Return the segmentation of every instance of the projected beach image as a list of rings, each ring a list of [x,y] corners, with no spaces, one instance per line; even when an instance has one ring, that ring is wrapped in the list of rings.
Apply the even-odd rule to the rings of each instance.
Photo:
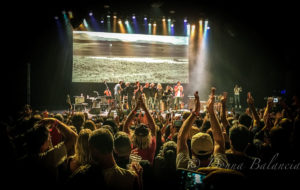
[[[133,82],[138,81],[142,82],[169,83],[175,83],[180,80],[183,83],[188,83],[188,37],[132,34],[111,33],[97,32],[73,31],[73,63],[72,82],[101,82],[105,81],[115,83],[121,80],[128,82]]]

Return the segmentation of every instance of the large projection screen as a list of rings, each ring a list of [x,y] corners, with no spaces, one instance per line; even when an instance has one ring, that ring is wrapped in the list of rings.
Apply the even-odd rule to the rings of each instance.
[[[128,82],[140,81],[142,83],[148,82],[161,83],[175,83],[180,80],[183,83],[188,83],[189,75],[188,44],[188,37],[176,36],[147,35],[137,34],[109,33],[101,32],[73,31],[73,59],[72,82],[101,82],[105,81],[115,83],[121,80]]]

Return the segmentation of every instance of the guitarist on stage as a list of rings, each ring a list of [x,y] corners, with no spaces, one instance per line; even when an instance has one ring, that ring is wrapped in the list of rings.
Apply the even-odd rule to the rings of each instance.
[[[112,101],[111,96],[112,98],[112,94],[105,80],[104,83],[106,86],[106,90],[104,92],[105,97],[106,96],[108,104],[111,105]]]

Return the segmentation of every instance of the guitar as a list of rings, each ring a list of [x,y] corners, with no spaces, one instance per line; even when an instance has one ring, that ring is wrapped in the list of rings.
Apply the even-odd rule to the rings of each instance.
[[[104,83],[106,86],[106,91],[105,89],[104,93],[106,96],[111,96],[111,91],[110,91],[108,86],[105,80]]]

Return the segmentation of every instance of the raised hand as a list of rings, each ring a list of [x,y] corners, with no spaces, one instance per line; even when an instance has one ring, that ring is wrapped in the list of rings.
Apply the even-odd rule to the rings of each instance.
[[[247,102],[249,105],[253,105],[254,103],[254,101],[253,97],[252,97],[250,92],[248,92],[247,97]]]
[[[207,102],[207,108],[208,112],[213,113],[214,111],[215,96],[215,90],[216,90],[213,86],[211,89],[211,93],[209,98]]]
[[[195,113],[198,115],[200,111],[200,102],[198,92],[197,90],[194,94],[195,100]]]
[[[138,101],[140,105],[140,106],[144,111],[146,108],[146,106],[143,100],[142,95],[140,95],[138,99]]]
[[[226,104],[227,98],[228,93],[227,92],[223,92],[223,94],[221,98],[221,102],[222,104]]]

